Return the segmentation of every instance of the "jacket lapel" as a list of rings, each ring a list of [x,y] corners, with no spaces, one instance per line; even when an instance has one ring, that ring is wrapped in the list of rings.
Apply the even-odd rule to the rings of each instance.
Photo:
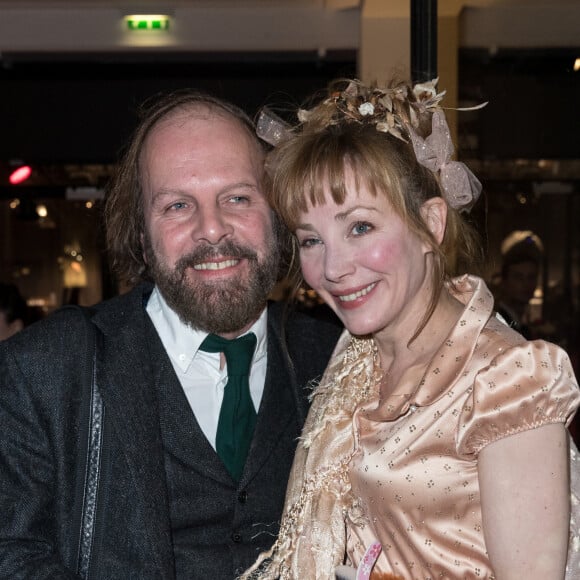
[[[170,360],[165,351],[152,323],[150,323],[150,334],[151,360],[157,361],[153,373],[153,381],[158,395],[160,411],[162,436],[167,448],[186,465],[192,469],[223,484],[230,485],[234,483],[221,460],[207,439],[195,417],[184,392],[175,374]]]
[[[277,445],[279,440],[290,429],[299,434],[300,428],[297,410],[297,398],[298,387],[295,373],[283,345],[280,330],[275,319],[269,315],[268,320],[268,355],[267,370],[264,389],[252,443],[242,478],[241,483],[245,484],[256,475],[272,453]]]
[[[101,389],[107,415],[116,433],[115,438],[122,447],[127,464],[135,484],[135,491],[151,511],[147,523],[154,527],[161,523],[170,531],[169,513],[164,463],[163,438],[168,433],[176,433],[174,451],[189,465],[215,480],[233,486],[233,481],[196,421],[181,388],[175,388],[177,379],[167,355],[144,307],[150,287],[142,286],[117,299],[117,305],[97,312],[93,320],[105,336],[101,368]],[[245,484],[258,473],[274,450],[280,438],[290,429],[298,434],[300,430],[296,399],[298,388],[295,372],[284,348],[277,317],[268,316],[268,363],[264,391],[252,444],[241,482]],[[154,502],[150,500],[154,492],[159,496]],[[164,428],[161,427],[160,412],[163,413]]]

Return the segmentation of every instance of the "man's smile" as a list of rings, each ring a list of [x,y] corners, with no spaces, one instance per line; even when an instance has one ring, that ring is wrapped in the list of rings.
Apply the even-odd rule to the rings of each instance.
[[[204,262],[194,265],[194,270],[222,270],[236,265],[241,261],[238,259],[227,259],[229,260],[217,261],[219,262],[213,261]]]

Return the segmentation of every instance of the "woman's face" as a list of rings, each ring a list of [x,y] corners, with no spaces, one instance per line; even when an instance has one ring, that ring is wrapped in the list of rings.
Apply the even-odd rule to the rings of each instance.
[[[379,193],[375,198],[362,183],[357,192],[351,170],[346,170],[347,197],[341,206],[333,201],[326,185],[326,204],[309,208],[302,215],[295,233],[299,242],[301,265],[305,281],[328,303],[352,334],[359,335],[395,332],[397,328],[414,330],[421,319],[430,298],[430,272],[426,255],[430,249],[407,226],[392,208],[385,195]]]

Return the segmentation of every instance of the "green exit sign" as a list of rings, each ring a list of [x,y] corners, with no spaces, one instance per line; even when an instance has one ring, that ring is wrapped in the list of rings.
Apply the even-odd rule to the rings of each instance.
[[[166,15],[127,15],[125,19],[128,29],[133,31],[140,30],[165,30],[169,29],[170,18]]]

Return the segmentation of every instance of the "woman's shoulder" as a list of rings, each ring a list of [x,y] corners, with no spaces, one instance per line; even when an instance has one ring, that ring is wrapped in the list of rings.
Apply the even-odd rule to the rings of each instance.
[[[541,340],[529,341],[497,319],[491,319],[482,333],[473,355],[473,378],[466,403],[461,414],[460,447],[466,452],[476,453],[487,444],[508,435],[550,423],[569,423],[580,402],[580,390],[568,355],[560,346]]]

